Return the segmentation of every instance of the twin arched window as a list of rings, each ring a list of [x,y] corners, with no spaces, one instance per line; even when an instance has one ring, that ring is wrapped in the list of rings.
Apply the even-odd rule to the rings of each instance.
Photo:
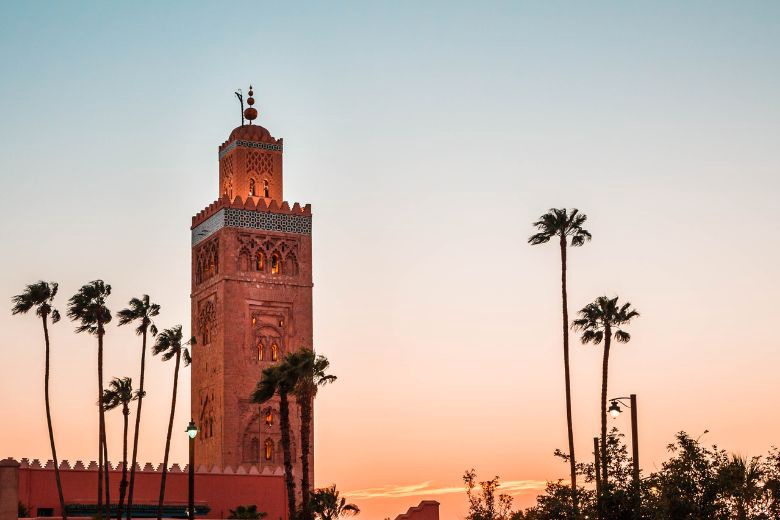
[[[270,194],[269,184],[268,180],[263,180],[263,186],[264,196],[265,198],[269,198],[270,196],[269,192]]]
[[[273,413],[271,409],[267,409],[264,418],[265,423],[267,427],[271,427],[273,424]]]
[[[266,461],[270,461],[273,460],[274,450],[274,445],[272,440],[267,438],[264,444],[264,457]]]
[[[256,194],[255,180],[254,179],[250,179],[249,182],[249,196],[255,196]]]
[[[260,271],[264,271],[265,267],[265,256],[263,252],[259,250],[256,254],[255,259],[255,270]]]
[[[258,343],[257,347],[258,355],[257,354],[258,361],[263,361],[264,359],[264,347],[262,343]]]
[[[277,345],[278,344],[273,344],[271,348],[271,360],[274,361],[278,361],[279,357],[279,349]]]
[[[281,274],[281,256],[276,252],[272,254],[271,263],[271,274]]]

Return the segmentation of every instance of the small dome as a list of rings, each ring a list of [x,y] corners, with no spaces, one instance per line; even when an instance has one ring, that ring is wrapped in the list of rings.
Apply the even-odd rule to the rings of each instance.
[[[258,125],[244,125],[236,128],[232,131],[227,141],[227,143],[238,140],[257,142],[274,143],[278,141],[273,138],[267,129]]]

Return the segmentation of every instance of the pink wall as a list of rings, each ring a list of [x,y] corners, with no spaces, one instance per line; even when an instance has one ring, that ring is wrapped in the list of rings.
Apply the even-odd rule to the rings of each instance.
[[[415,507],[410,507],[406,513],[398,515],[394,520],[439,520],[439,502],[432,500],[425,500]]]
[[[259,474],[256,467],[243,466],[236,470],[229,468],[207,472],[204,466],[195,475],[195,505],[208,505],[211,510],[204,518],[227,518],[229,511],[239,505],[258,505],[258,510],[268,512],[267,520],[286,520],[286,498],[283,475],[273,474]],[[32,465],[23,459],[19,472],[19,500],[29,508],[32,515],[36,515],[37,508],[53,508],[55,517],[60,515],[53,464],[49,463],[44,469],[34,461]],[[60,473],[66,504],[95,504],[97,496],[97,469],[61,469]],[[161,474],[148,466],[145,471],[136,471],[134,505],[158,504]],[[187,505],[188,474],[175,465],[167,477],[165,503],[169,505]],[[121,471],[113,470],[110,475],[112,504],[118,502]],[[60,468],[70,467],[64,461]]]

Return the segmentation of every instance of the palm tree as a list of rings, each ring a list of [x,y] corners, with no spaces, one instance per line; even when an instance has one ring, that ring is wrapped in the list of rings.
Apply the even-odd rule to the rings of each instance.
[[[613,337],[619,342],[624,343],[630,341],[631,337],[628,332],[623,331],[620,327],[629,323],[634,317],[638,317],[639,313],[631,307],[630,303],[618,305],[618,297],[610,298],[602,295],[579,311],[580,318],[573,321],[573,328],[582,332],[581,338],[582,344],[593,343],[597,345],[604,341],[604,346],[602,370],[601,411],[601,445],[602,489],[606,488],[608,481],[607,436],[607,396],[608,366],[611,341]]]
[[[144,295],[140,298],[134,298],[130,300],[128,308],[120,310],[117,314],[120,326],[137,322],[136,333],[142,337],[141,363],[136,416],[135,421],[129,487],[127,503],[127,516],[128,520],[132,519],[132,507],[139,438],[142,405],[145,394],[144,386],[145,376],[145,361],[147,338],[147,334],[151,333],[154,337],[157,333],[157,329],[151,319],[159,314],[160,308],[158,304],[150,303],[149,295]]]
[[[312,494],[311,498],[313,510],[321,520],[335,520],[344,516],[350,515],[354,516],[360,513],[360,509],[357,505],[346,502],[346,498],[340,496],[336,488],[335,484],[328,487],[316,489]]]
[[[261,377],[251,398],[254,403],[262,404],[272,399],[278,392],[280,403],[280,418],[281,440],[283,454],[288,506],[288,517],[291,519],[296,517],[295,496],[295,484],[293,478],[290,434],[289,403],[288,395],[294,390],[296,384],[295,375],[286,359],[282,363],[263,369]]]
[[[567,291],[567,246],[579,247],[591,239],[591,234],[582,227],[588,217],[575,209],[569,211],[565,208],[560,209],[552,208],[532,225],[539,231],[528,239],[528,244],[535,245],[547,243],[554,237],[558,237],[560,249],[561,267],[562,322],[566,409],[568,436],[568,440],[572,501],[574,518],[578,515],[577,477],[574,441],[571,396],[569,352],[569,325]]]
[[[177,393],[178,377],[181,360],[183,358],[185,367],[192,363],[189,351],[186,346],[195,344],[194,336],[188,342],[183,342],[182,325],[177,326],[163,330],[157,337],[153,350],[154,355],[162,354],[162,361],[168,361],[175,358],[175,363],[171,409],[165,447],[160,492],[157,515],[158,520],[162,520],[162,509],[164,501],[168,461],[176,403]]]
[[[41,318],[45,343],[45,360],[44,391],[46,415],[50,444],[55,471],[55,477],[63,520],[67,519],[54,437],[50,408],[49,386],[50,372],[50,342],[48,330],[48,320],[50,316],[53,324],[60,320],[60,313],[51,306],[58,290],[58,283],[40,281],[33,284],[27,285],[22,293],[12,298],[13,305],[12,310],[12,315],[25,314],[34,307],[36,315]]]
[[[96,336],[98,340],[97,364],[98,368],[98,394],[97,403],[101,402],[103,391],[103,341],[105,333],[105,325],[111,321],[111,312],[106,306],[106,298],[111,294],[111,286],[100,280],[96,280],[82,286],[70,299],[67,313],[71,320],[81,322],[76,331],[77,333],[86,332]],[[102,490],[103,470],[105,461],[106,495],[106,501],[105,518],[109,518],[109,505],[108,460],[104,460],[104,449],[106,449],[106,440],[104,410],[102,406],[98,406],[99,411],[98,482],[98,515],[101,515],[103,495]]]
[[[121,406],[123,415],[123,438],[122,477],[120,485],[120,492],[117,515],[117,520],[121,520],[125,494],[127,486],[127,452],[128,422],[130,411],[130,402],[139,399],[140,394],[133,391],[132,382],[131,378],[127,377],[123,378],[114,378],[109,384],[109,388],[104,390],[102,404],[105,411],[111,410]]]
[[[736,511],[736,520],[748,520],[748,514],[763,492],[762,479],[762,473],[758,458],[747,459],[733,454],[731,458],[720,470],[718,476],[719,484],[724,495],[729,496],[734,500]]]
[[[265,512],[261,512],[257,510],[257,506],[253,504],[254,505],[245,506],[241,505],[237,506],[236,510],[229,509],[230,513],[228,517],[229,519],[250,520],[261,520],[269,514]]]
[[[330,363],[326,356],[316,355],[312,349],[304,349],[289,355],[286,360],[295,374],[296,384],[294,388],[294,394],[301,413],[301,422],[300,426],[302,475],[301,479],[302,509],[305,519],[310,519],[309,497],[311,484],[309,480],[309,460],[311,449],[310,437],[313,418],[313,401],[319,387],[333,382],[337,379],[335,375],[326,373]]]

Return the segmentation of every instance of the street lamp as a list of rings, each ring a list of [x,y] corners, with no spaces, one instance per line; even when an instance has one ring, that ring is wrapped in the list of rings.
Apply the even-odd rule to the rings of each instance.
[[[189,463],[188,467],[189,471],[188,510],[187,513],[189,520],[194,520],[195,516],[194,499],[194,458],[195,445],[194,441],[198,431],[193,419],[191,420],[188,425],[185,431],[189,438]]]
[[[622,412],[620,405],[628,407],[631,411],[632,443],[633,473],[633,477],[635,488],[635,498],[636,502],[635,511],[635,517],[639,519],[639,512],[641,496],[640,487],[639,464],[638,437],[637,402],[636,394],[630,394],[630,397],[619,397],[610,399],[611,403],[608,411],[613,418],[617,418]],[[629,404],[624,401],[629,399]]]

